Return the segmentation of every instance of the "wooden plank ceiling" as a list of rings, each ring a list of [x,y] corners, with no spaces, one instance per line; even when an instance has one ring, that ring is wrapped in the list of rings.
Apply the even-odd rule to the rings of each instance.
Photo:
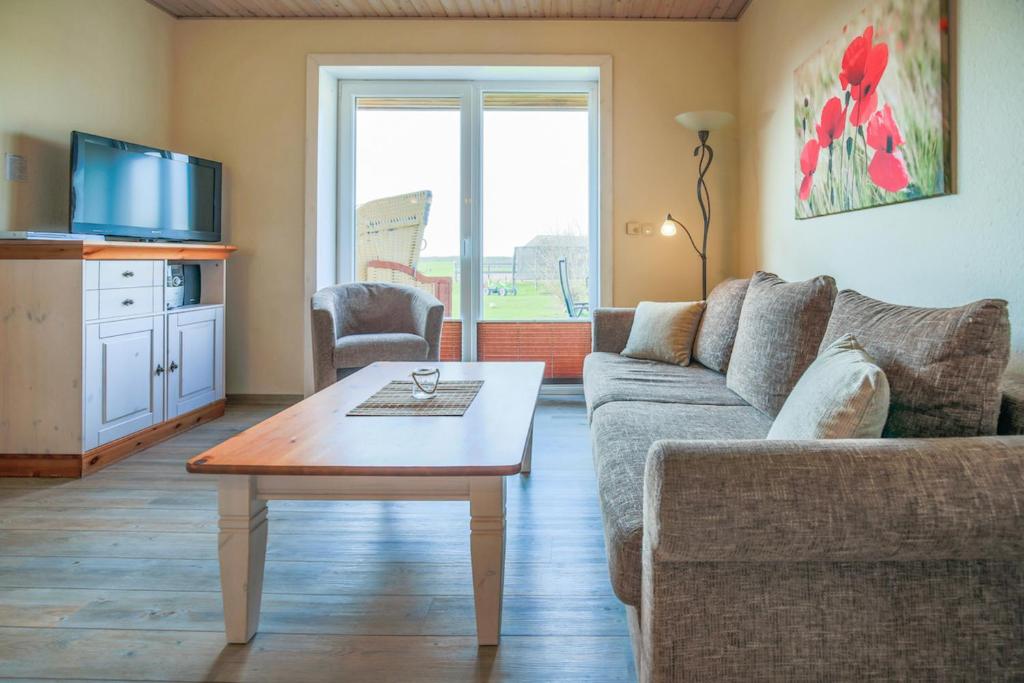
[[[751,0],[148,0],[177,18],[493,18],[538,19],[617,19],[736,20]]]

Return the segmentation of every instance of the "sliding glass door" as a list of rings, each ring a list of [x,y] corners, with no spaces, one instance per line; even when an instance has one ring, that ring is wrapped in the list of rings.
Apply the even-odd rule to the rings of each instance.
[[[446,305],[446,321],[443,342],[445,357],[467,360],[543,358],[553,365],[552,341],[564,340],[568,330],[589,339],[590,304],[597,296],[597,135],[595,83],[497,83],[454,81],[346,81],[341,88],[338,281],[385,281],[411,285],[429,291]]]

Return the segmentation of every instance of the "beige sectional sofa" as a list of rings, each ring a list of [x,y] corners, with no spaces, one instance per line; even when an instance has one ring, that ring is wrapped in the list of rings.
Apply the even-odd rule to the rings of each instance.
[[[774,417],[752,406],[726,386],[727,375],[694,362],[684,367],[621,357],[633,318],[633,309],[595,309],[592,353],[585,362],[584,381],[612,586],[628,612],[639,678],[643,681],[720,680],[1008,679],[1024,677],[1024,436],[1024,410],[1024,383],[1006,377],[998,436],[814,441],[766,441]],[[713,294],[706,316],[716,315]]]

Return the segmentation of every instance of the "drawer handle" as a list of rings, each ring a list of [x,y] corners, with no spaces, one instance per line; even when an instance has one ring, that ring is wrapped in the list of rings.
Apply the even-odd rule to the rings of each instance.
[[[134,300],[129,298],[130,299],[125,299],[122,303],[123,306],[130,306],[134,304]]]
[[[122,274],[123,277],[128,278],[134,277],[134,272],[129,270],[130,271],[124,271]]]

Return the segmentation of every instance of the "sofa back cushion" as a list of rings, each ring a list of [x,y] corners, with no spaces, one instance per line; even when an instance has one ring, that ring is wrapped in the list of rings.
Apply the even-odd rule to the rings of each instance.
[[[638,304],[626,346],[620,354],[631,358],[657,361],[685,366],[690,363],[693,340],[704,308],[704,302],[653,302],[643,301]]]
[[[704,313],[694,343],[693,358],[706,367],[723,373],[727,370],[734,344],[741,310],[750,279],[731,279],[721,283],[712,290],[707,299]]]
[[[844,335],[822,350],[798,381],[772,425],[766,438],[796,440],[859,438],[880,438],[886,421],[890,399],[888,383],[884,372],[863,349],[852,335]]]
[[[852,334],[886,373],[891,390],[891,404],[883,437],[935,437],[988,435],[996,433],[1001,399],[1000,380],[1008,362],[1010,338],[1007,304],[1003,300],[985,299],[959,307],[934,309],[895,305],[872,299],[851,290],[844,290],[838,296],[822,345],[826,346],[845,334]]]
[[[741,311],[735,342],[727,373],[727,387],[754,406],[773,417],[777,414],[800,377],[815,358],[825,330],[836,294],[835,281],[831,277],[821,276],[802,282],[787,282],[775,275],[759,271],[752,276]]]

